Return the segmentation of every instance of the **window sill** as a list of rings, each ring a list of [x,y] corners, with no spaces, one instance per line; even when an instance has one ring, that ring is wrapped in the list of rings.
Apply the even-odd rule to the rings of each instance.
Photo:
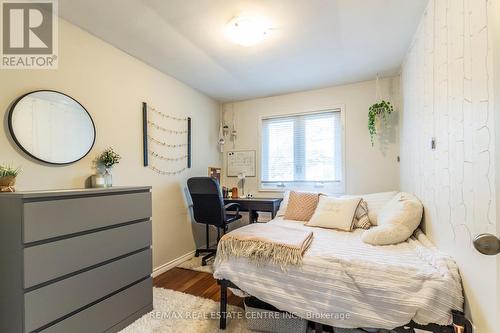
[[[293,190],[297,191],[314,192],[322,193],[334,195],[338,195],[345,194],[345,183],[339,181],[325,183],[321,186],[314,184],[298,184],[294,186],[290,184],[284,187],[263,187],[261,182],[259,186],[258,192],[282,193]]]

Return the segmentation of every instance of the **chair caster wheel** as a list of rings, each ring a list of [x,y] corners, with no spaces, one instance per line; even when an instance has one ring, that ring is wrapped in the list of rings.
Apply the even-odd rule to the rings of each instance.
[[[194,255],[194,257],[199,257],[200,253],[199,255],[199,252],[196,251]]]
[[[206,266],[207,264],[206,260],[202,260],[202,266]]]

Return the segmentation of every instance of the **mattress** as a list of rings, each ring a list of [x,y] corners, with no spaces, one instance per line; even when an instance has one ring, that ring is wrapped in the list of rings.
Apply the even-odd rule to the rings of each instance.
[[[220,262],[216,260],[214,271],[215,279],[228,279],[245,293],[252,295],[282,310],[316,322],[343,328],[372,328],[391,329],[408,324],[411,320],[423,325],[434,323],[447,326],[452,323],[451,310],[463,310],[463,294],[457,265],[451,257],[438,251],[421,231],[417,230],[410,239],[397,245],[377,246],[365,244],[360,237],[364,230],[358,229],[352,232],[345,232],[305,226],[300,222],[277,218],[269,222],[289,227],[311,229],[314,234],[312,244],[305,254],[301,266],[288,266],[284,272],[279,266],[268,263],[256,265],[245,258],[232,257]]]

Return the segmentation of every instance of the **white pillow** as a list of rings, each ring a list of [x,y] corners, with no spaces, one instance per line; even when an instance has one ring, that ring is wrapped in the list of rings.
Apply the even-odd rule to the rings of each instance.
[[[280,204],[280,207],[276,214],[276,217],[284,216],[287,209],[288,201],[289,199],[290,191],[285,191],[283,195],[283,199]]]
[[[409,193],[401,192],[388,202],[380,211],[378,215],[378,226],[370,229],[364,232],[361,238],[366,243],[374,245],[383,245],[396,244],[407,240],[418,227],[421,221],[423,213],[423,208],[422,204],[416,197]]]
[[[371,224],[376,226],[378,223],[378,216],[379,212],[383,206],[389,202],[397,193],[396,191],[392,191],[388,192],[381,192],[369,194],[353,195],[346,195],[342,197],[361,197],[367,203],[368,207],[368,216]]]
[[[323,196],[320,196],[318,205],[312,217],[305,225],[310,226],[344,230],[345,231],[351,231],[354,227],[354,219],[357,208],[362,198],[339,198]]]

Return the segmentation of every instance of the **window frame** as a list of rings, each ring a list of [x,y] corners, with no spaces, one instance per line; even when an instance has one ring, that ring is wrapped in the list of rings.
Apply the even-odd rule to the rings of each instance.
[[[346,145],[345,134],[346,130],[345,113],[345,106],[342,104],[327,107],[315,109],[308,111],[303,111],[287,113],[275,113],[271,115],[262,115],[259,117],[258,132],[258,166],[257,171],[259,192],[271,192],[282,193],[289,190],[295,190],[321,192],[327,194],[344,194],[346,186]],[[340,174],[341,180],[339,181],[318,182],[314,181],[292,182],[283,182],[284,187],[264,187],[262,179],[263,167],[263,120],[268,119],[308,115],[326,112],[340,112],[341,130],[340,136],[341,140],[341,170]]]

